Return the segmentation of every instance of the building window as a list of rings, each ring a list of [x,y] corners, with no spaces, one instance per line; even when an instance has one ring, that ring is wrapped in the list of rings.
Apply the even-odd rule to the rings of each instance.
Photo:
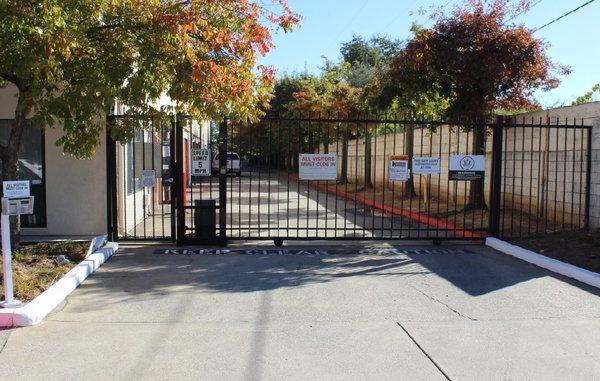
[[[45,180],[45,163],[44,136],[41,128],[29,120],[23,132],[19,153],[18,168],[18,180],[30,180],[31,195],[34,196],[34,213],[31,215],[22,215],[20,220],[21,222],[21,227],[46,227],[46,203]],[[2,119],[0,122],[0,144],[7,145],[13,120]],[[0,165],[0,176],[2,170]]]

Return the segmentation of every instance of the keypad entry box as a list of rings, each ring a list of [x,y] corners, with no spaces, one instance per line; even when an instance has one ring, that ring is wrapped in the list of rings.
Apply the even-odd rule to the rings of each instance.
[[[16,198],[1,198],[2,214],[5,215],[22,215],[33,214],[34,199],[33,195],[28,197]]]

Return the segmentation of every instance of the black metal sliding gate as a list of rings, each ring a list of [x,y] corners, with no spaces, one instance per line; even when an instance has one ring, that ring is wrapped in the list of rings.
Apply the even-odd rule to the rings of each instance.
[[[554,123],[498,118],[493,121],[455,121],[409,120],[398,118],[264,118],[255,123],[223,122],[216,124],[175,116],[170,123],[147,121],[129,144],[117,144],[108,137],[109,201],[109,233],[120,239],[175,240],[180,244],[224,244],[230,240],[304,240],[481,240],[490,235],[508,238],[586,227],[589,207],[590,144],[591,127],[568,121]]]

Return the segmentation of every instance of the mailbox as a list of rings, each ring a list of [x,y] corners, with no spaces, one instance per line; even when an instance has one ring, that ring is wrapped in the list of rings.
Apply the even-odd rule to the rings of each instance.
[[[34,196],[30,196],[28,197],[12,198],[8,198],[4,197],[1,199],[2,205],[2,215],[18,215],[33,214]]]

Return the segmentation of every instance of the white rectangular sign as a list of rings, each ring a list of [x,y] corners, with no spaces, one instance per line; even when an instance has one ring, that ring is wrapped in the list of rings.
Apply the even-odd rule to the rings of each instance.
[[[22,198],[30,196],[30,181],[3,181],[3,197],[8,198]]]
[[[410,171],[408,168],[408,156],[404,155],[394,155],[390,157],[389,166],[389,180],[394,181],[407,181],[410,177]]]
[[[451,155],[449,161],[449,176],[450,180],[461,181],[465,181],[480,180],[484,178],[485,172],[485,155]]]
[[[413,157],[412,164],[412,174],[440,174],[440,157]]]
[[[191,150],[192,161],[191,172],[192,176],[211,176],[211,152],[209,149],[193,148]]]
[[[141,183],[142,187],[152,187],[155,185],[156,179],[156,171],[154,170],[142,170],[141,175]]]
[[[337,180],[337,154],[299,154],[299,180]]]

